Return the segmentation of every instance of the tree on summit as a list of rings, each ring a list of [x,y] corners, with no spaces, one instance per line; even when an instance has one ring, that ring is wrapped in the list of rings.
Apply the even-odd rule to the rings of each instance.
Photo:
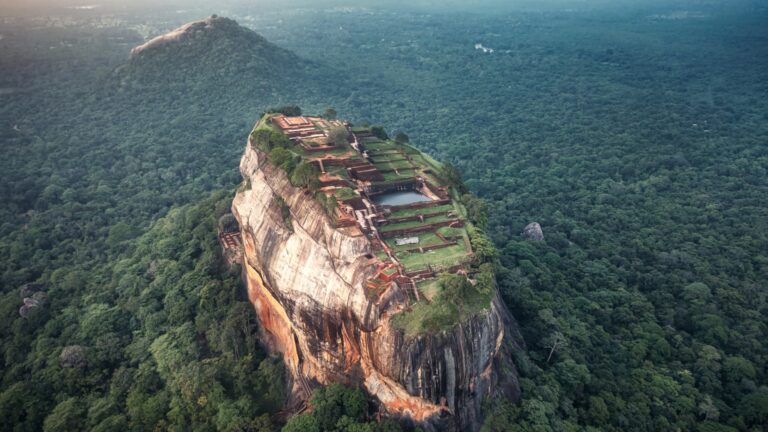
[[[328,120],[333,120],[337,118],[337,112],[334,108],[330,107],[326,108],[322,116],[324,118]]]
[[[389,138],[388,135],[385,130],[384,127],[380,126],[372,126],[371,129],[371,133],[376,137],[380,139],[385,140]]]
[[[285,106],[277,107],[273,107],[266,110],[262,115],[266,113],[279,113],[289,117],[298,116],[302,116],[302,111],[300,107],[296,105],[287,105]]]
[[[329,144],[333,144],[338,146],[342,146],[348,144],[348,138],[349,134],[346,128],[342,126],[337,126],[329,130],[328,136],[328,140]]]
[[[319,188],[320,184],[318,177],[319,176],[319,172],[316,166],[311,163],[303,162],[296,167],[291,176],[290,180],[293,185],[299,187],[304,187],[313,192]]]

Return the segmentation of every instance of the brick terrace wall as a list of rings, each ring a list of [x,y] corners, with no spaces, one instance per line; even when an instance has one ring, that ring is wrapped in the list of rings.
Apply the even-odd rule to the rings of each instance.
[[[443,199],[431,201],[425,201],[389,207],[392,212],[408,209],[425,208],[448,204],[452,201],[446,198],[447,199]]]
[[[395,191],[404,190],[401,188],[410,188],[411,191],[419,184],[418,180],[414,179],[409,179],[405,180],[391,182],[380,184],[375,184],[370,186],[368,193],[369,196],[373,196]]]
[[[379,163],[396,162],[405,161],[409,160],[405,158],[394,158],[390,159],[386,158],[382,158],[381,160],[377,160],[377,155],[373,155],[370,159],[371,159],[373,163]]]
[[[396,171],[401,173],[405,171],[415,171],[415,168],[401,168],[397,169],[382,169],[378,170],[383,174],[384,173],[391,173],[396,172]]]
[[[445,191],[440,189],[429,181],[425,180],[424,182],[425,186],[426,187],[433,193],[442,199],[447,199],[449,198],[449,194]]]
[[[332,146],[328,146],[310,147],[312,146],[302,144],[302,148],[306,151],[311,153],[314,152],[323,152],[331,150],[338,148],[338,147],[334,145]]]
[[[459,244],[455,241],[451,241],[453,242],[449,242],[423,247],[407,249],[406,252],[411,253],[421,253],[448,247],[453,246]]]
[[[453,213],[452,211],[442,211],[444,212],[425,213],[425,214],[386,219],[382,224],[384,225],[410,221],[421,220],[420,217],[421,215],[425,219],[438,216],[447,215],[447,216]]]
[[[461,227],[464,226],[464,222],[457,219],[455,220],[451,220],[432,223],[426,225],[405,229],[383,232],[379,231],[382,238],[388,238],[404,236],[423,232],[432,231],[437,228],[445,226]]]
[[[350,205],[355,210],[361,210],[366,209],[366,207],[361,197],[353,197],[341,201],[342,203]]]
[[[414,279],[424,279],[429,278],[436,277],[438,273],[444,272],[449,273],[454,273],[465,268],[463,264],[459,264],[450,267],[444,268],[433,268],[431,265],[426,268],[416,270],[405,274],[406,276]]]
[[[333,179],[335,180],[322,181],[320,185],[324,187],[328,186],[343,187],[347,187],[354,188],[354,187],[351,183],[346,180],[340,179]]]
[[[364,181],[383,181],[384,178],[379,171],[374,169],[375,170],[358,171],[356,170],[352,172],[352,175],[357,178]]]

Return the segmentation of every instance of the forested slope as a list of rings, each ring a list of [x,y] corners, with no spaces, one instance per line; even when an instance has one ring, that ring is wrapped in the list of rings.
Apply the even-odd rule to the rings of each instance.
[[[670,19],[644,14],[527,13],[496,16],[392,13],[295,13],[277,27],[274,15],[261,15],[266,38],[345,75],[315,71],[323,88],[269,86],[268,80],[231,92],[199,76],[160,92],[158,87],[114,83],[110,78],[140,39],[127,31],[24,30],[3,28],[0,127],[4,156],[0,161],[2,300],[2,414],[22,430],[37,430],[56,406],[67,401],[56,413],[73,412],[88,423],[105,417],[83,413],[83,403],[105,399],[119,365],[137,369],[147,359],[125,350],[84,371],[57,367],[63,347],[75,344],[98,347],[102,338],[126,347],[131,339],[122,330],[158,329],[120,300],[111,275],[144,263],[137,254],[143,241],[165,238],[157,231],[140,240],[152,222],[176,206],[203,199],[211,190],[235,187],[237,160],[253,119],[268,106],[291,102],[318,113],[328,104],[358,123],[373,118],[409,134],[414,145],[458,166],[470,188],[490,203],[490,228],[506,270],[500,281],[505,300],[521,324],[530,355],[515,360],[524,376],[521,406],[495,406],[490,429],[507,430],[513,424],[525,430],[764,430],[768,423],[766,290],[768,135],[765,12],[758,9],[745,14],[710,13],[702,18]],[[41,282],[49,291],[42,313],[32,320],[19,317],[19,287],[28,282]],[[169,239],[169,259],[186,262],[179,275],[196,268],[180,251],[208,238],[198,232],[182,246]],[[119,321],[94,333],[83,332],[103,303]],[[545,242],[522,241],[519,232],[534,219],[543,225]],[[165,316],[175,301],[166,306],[154,292],[147,301]],[[157,385],[172,400],[174,376]],[[131,424],[132,415],[119,397],[116,410]],[[178,228],[207,230],[210,224],[179,223]],[[472,49],[479,42],[496,49],[492,55]],[[210,274],[185,289],[199,290]],[[162,422],[182,412],[167,410]],[[137,273],[138,288],[150,283]]]

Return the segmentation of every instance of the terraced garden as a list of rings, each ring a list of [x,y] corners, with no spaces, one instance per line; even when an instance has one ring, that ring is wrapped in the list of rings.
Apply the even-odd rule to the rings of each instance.
[[[456,217],[445,215],[437,215],[439,216],[428,217],[423,220],[418,220],[402,222],[391,224],[384,225],[379,228],[379,231],[385,233],[387,232],[400,230],[425,226],[435,223],[448,221],[456,219]]]
[[[308,187],[312,182],[308,176],[317,175],[322,192],[348,204],[344,207],[335,207],[337,222],[360,230],[360,234],[370,236],[374,249],[374,262],[378,267],[376,277],[369,280],[367,295],[372,299],[378,298],[387,288],[390,280],[406,277],[411,283],[401,285],[415,302],[395,318],[395,325],[404,329],[407,335],[446,328],[488,306],[490,289],[468,279],[466,274],[456,272],[461,267],[478,279],[477,272],[483,272],[472,259],[473,253],[467,229],[467,212],[447,183],[442,165],[413,147],[373,137],[372,130],[365,128],[351,128],[363,154],[343,143],[334,148],[326,145],[321,136],[316,151],[308,151],[303,137],[310,136],[312,141],[317,139],[315,132],[305,118],[277,119],[278,128],[264,117],[253,133],[272,162],[286,169],[291,181]],[[360,224],[357,218],[368,215],[374,225]],[[327,121],[309,117],[313,121],[328,125]],[[330,137],[331,129],[325,128],[326,137]],[[324,205],[335,203],[326,198]],[[389,254],[395,258],[394,266]]]
[[[470,251],[467,250],[463,242],[455,245],[427,251],[422,253],[418,252],[400,252],[396,254],[397,258],[403,266],[407,272],[411,272],[424,269],[431,265],[434,268],[447,268],[462,262],[470,257]]]

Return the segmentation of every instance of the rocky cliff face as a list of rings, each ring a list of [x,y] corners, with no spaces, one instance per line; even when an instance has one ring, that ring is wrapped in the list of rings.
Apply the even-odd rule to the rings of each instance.
[[[407,306],[408,297],[395,285],[379,297],[366,295],[365,281],[374,274],[369,240],[365,236],[334,228],[320,204],[308,192],[292,186],[283,171],[270,165],[264,154],[249,144],[239,166],[246,185],[235,197],[232,210],[240,224],[244,247],[244,273],[249,293],[262,325],[264,342],[272,349],[282,354],[292,377],[293,402],[307,398],[314,386],[334,382],[363,387],[394,415],[411,418],[427,429],[456,430],[475,430],[481,422],[480,405],[484,397],[499,396],[515,399],[520,395],[516,372],[511,360],[511,351],[518,347],[514,322],[498,298],[482,313],[448,331],[409,338],[391,324],[391,317]],[[277,196],[290,207],[290,220],[284,219]]]

